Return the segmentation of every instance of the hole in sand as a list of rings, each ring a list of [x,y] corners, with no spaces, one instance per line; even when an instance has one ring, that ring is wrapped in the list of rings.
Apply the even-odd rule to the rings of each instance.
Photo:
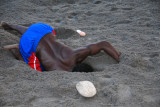
[[[101,52],[96,55],[91,56],[87,57],[84,61],[84,63],[91,65],[93,67],[94,71],[102,71],[108,66],[114,64],[118,64],[113,58],[104,52]]]

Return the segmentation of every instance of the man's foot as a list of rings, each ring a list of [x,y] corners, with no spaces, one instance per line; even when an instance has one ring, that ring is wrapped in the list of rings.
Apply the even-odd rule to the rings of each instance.
[[[10,25],[5,22],[1,22],[1,26],[6,30],[11,30],[13,29],[9,26]]]

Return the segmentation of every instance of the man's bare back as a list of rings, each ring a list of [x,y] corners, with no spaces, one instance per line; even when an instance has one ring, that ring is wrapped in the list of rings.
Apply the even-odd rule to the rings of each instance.
[[[36,56],[39,60],[46,71],[61,70],[68,71],[72,71],[73,67],[74,67],[79,64],[86,58],[91,55],[94,55],[98,53],[102,50],[108,54],[112,57],[118,62],[119,62],[119,57],[120,55],[113,46],[109,43],[105,41],[103,41],[85,46],[83,48],[73,49],[57,41],[53,33],[47,33],[47,34],[43,36],[38,45],[36,49]],[[28,28],[23,26],[11,24],[8,24],[4,22],[0,25],[5,29],[9,29],[16,30],[22,34],[24,34]],[[15,55],[17,59],[23,60],[23,59],[19,50],[17,47],[14,47],[10,48],[5,48],[11,50],[14,55]],[[56,28],[55,31],[56,33]]]

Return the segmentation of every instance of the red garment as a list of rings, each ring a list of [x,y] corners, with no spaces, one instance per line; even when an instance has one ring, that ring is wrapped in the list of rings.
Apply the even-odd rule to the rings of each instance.
[[[35,53],[32,52],[31,56],[28,58],[29,62],[28,63],[30,67],[38,71],[42,72],[41,65],[40,67],[40,62],[36,56]]]

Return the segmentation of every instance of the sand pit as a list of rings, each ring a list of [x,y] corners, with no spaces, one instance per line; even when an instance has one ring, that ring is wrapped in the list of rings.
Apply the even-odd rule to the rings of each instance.
[[[28,26],[34,23],[42,22],[49,25],[56,29],[56,28],[67,29],[65,35],[57,35],[58,40],[71,47],[76,48],[98,41],[105,40],[111,43],[121,54],[120,58],[121,62],[117,63],[109,56],[102,52],[96,55],[88,57],[85,62],[93,66],[96,72],[89,73],[67,72],[58,70],[50,72],[37,72],[31,69],[28,65],[21,61],[16,60],[10,52],[1,48],[5,45],[15,44],[19,43],[21,35],[14,31],[9,32],[0,27],[0,103],[0,107],[6,107],[10,106],[17,107],[108,107],[112,106],[123,107],[159,107],[160,103],[160,24],[160,4],[159,0],[58,0],[0,0],[0,22],[5,21],[11,23]],[[85,98],[78,94],[76,87],[76,83],[85,80],[92,81],[97,90],[97,94],[91,98]],[[75,32],[78,28],[88,34],[84,37],[79,36]]]

